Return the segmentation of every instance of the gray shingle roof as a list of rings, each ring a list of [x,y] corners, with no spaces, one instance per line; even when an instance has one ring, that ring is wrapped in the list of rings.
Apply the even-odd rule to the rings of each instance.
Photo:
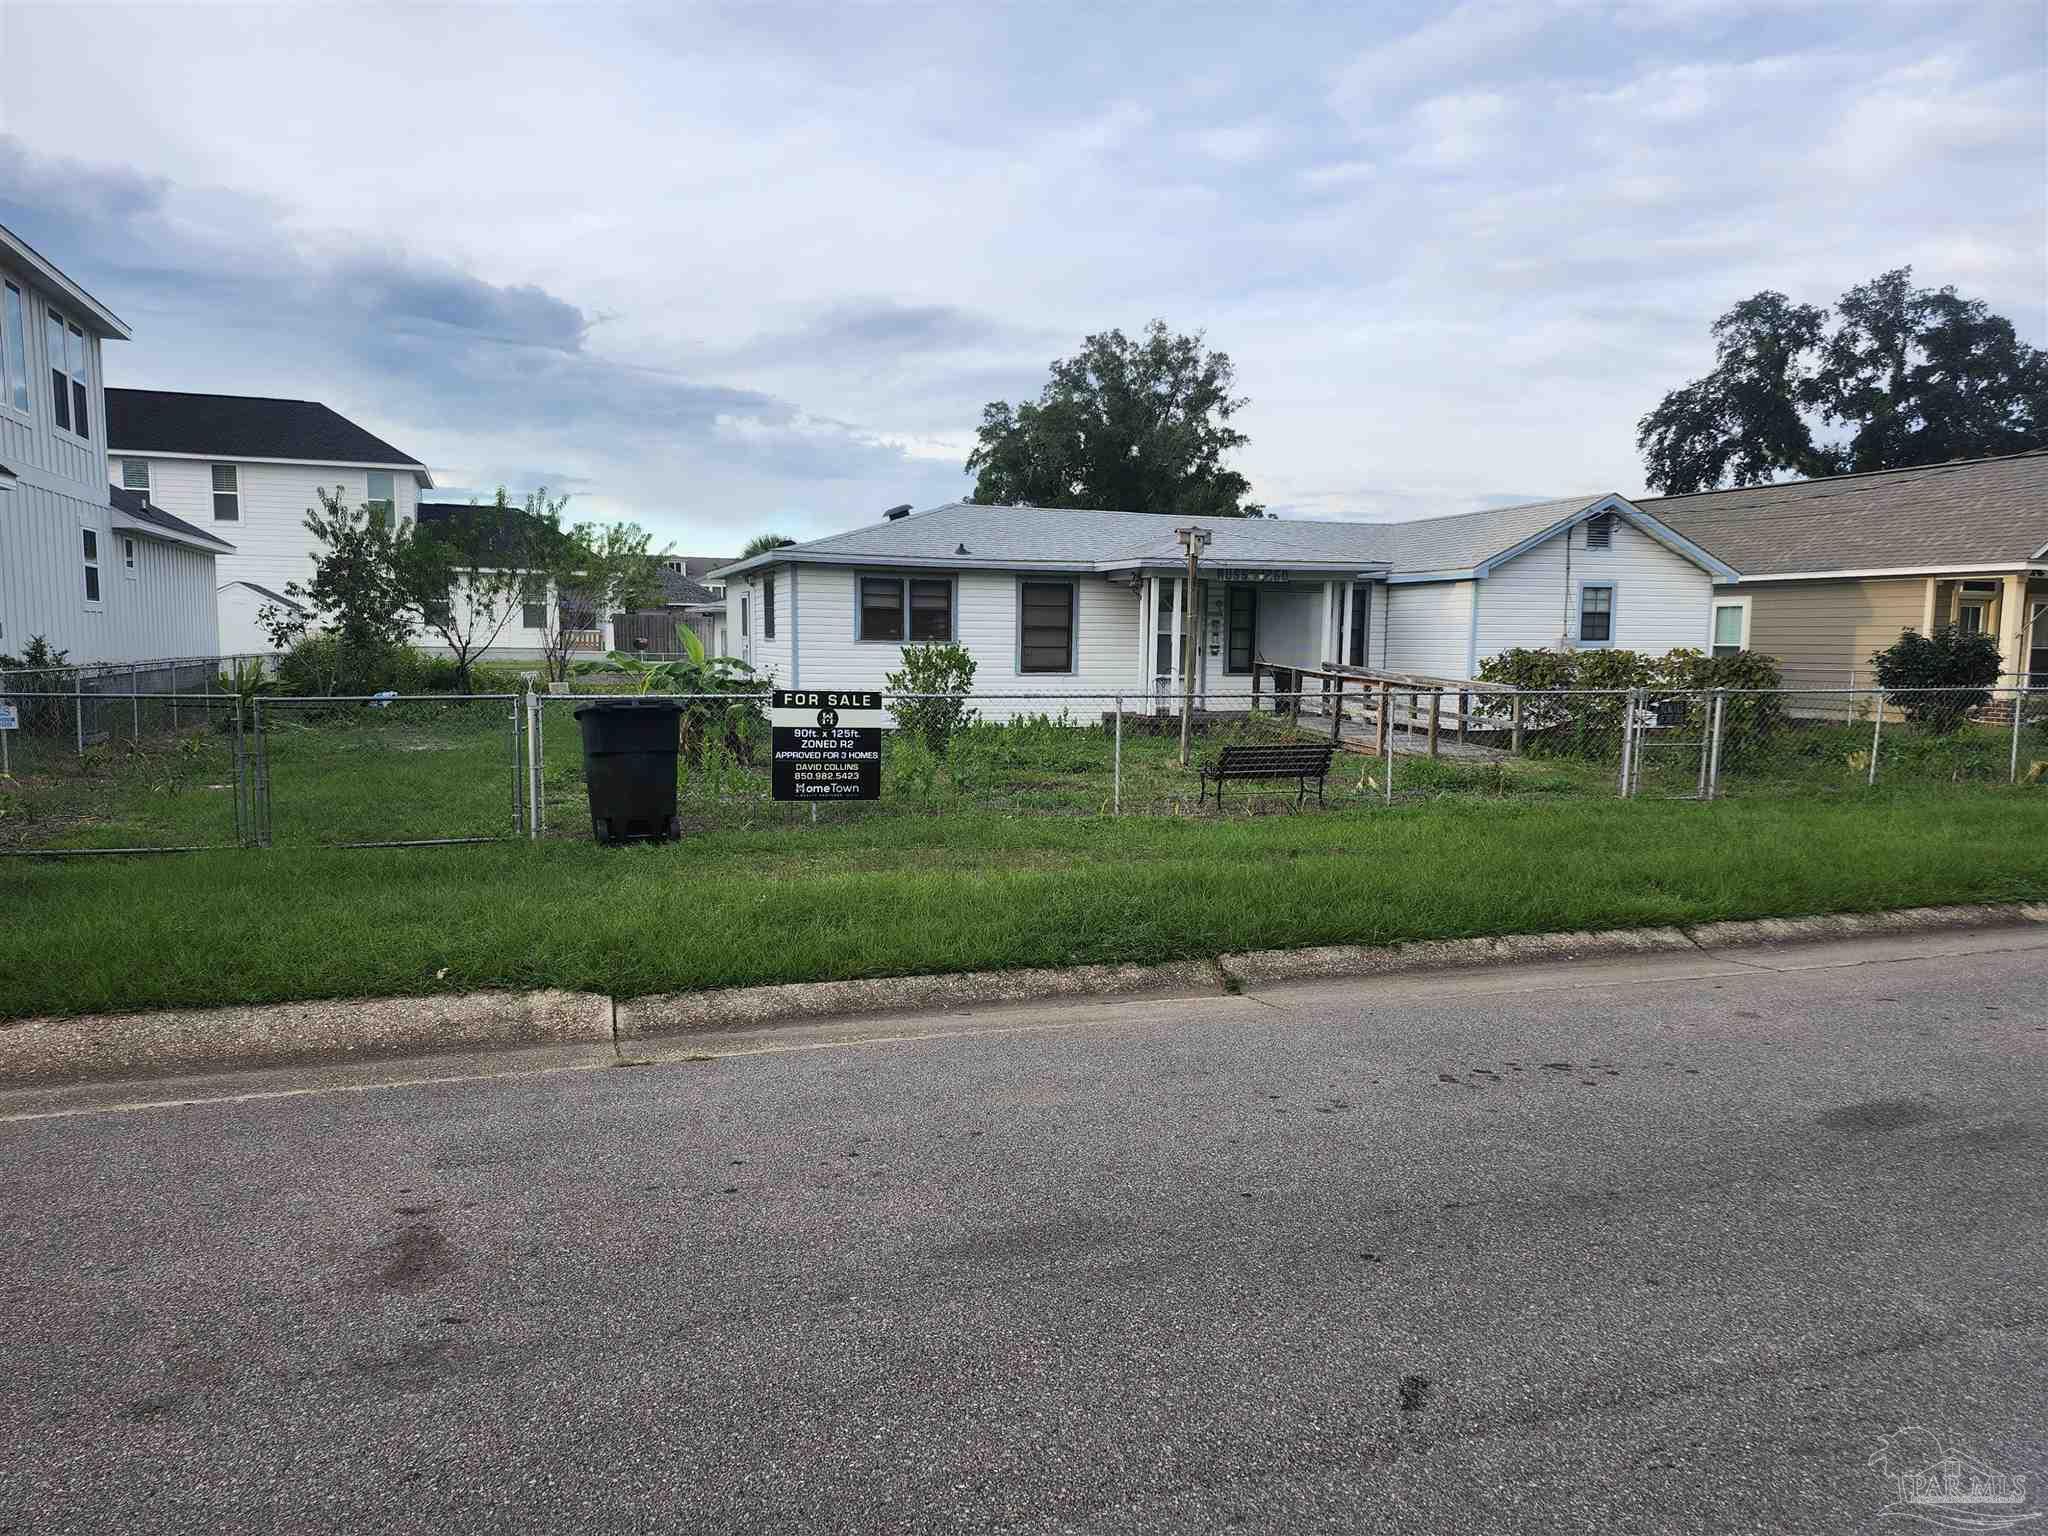
[[[144,527],[137,531],[147,532],[151,527],[205,543],[223,551],[233,552],[234,546],[227,541],[162,509],[149,500],[145,493],[118,486],[109,486],[110,504]]]
[[[1781,573],[2026,563],[2048,542],[2048,451],[1998,458],[1678,497],[1628,499],[1630,504],[1745,577]],[[1175,563],[1182,558],[1171,517],[1123,512],[952,503],[797,545],[724,570],[805,558],[942,563],[950,567],[1060,565],[1089,570]],[[1611,493],[1597,493],[1401,523],[1369,523],[1220,519],[1206,521],[1214,536],[1205,563],[1344,568],[1388,565],[1397,579],[1467,572],[1582,513]]]
[[[664,564],[661,570],[664,606],[705,605],[720,602],[719,596],[708,587],[684,574],[673,570]]]
[[[1673,497],[1635,499],[1635,504],[1748,575],[2026,563],[2048,542],[2048,450],[2026,454]]]

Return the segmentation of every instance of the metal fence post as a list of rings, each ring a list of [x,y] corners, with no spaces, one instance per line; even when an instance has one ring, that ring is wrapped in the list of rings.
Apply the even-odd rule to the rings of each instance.
[[[2009,783],[2017,785],[2022,716],[2026,697],[2025,688],[2015,688],[2012,703],[2012,722]]]
[[[233,795],[236,845],[242,848],[249,845],[248,822],[246,803],[249,791],[246,746],[241,709],[237,707],[235,712],[233,749],[234,763],[234,778]]]
[[[1113,779],[1113,815],[1121,816],[1121,749],[1123,729],[1123,699],[1120,693],[1114,696]]]
[[[1706,800],[1710,774],[1709,765],[1713,732],[1713,695],[1704,691],[1700,696],[1703,720],[1703,732],[1698,779],[1697,799]]]
[[[76,750],[78,755],[82,756],[85,749],[85,734],[83,720],[83,673],[81,669],[74,674],[76,715]]]
[[[1879,693],[1876,698],[1873,714],[1873,730],[1867,778],[1867,786],[1874,787],[1877,780],[1883,718],[1885,700],[1883,694]]]
[[[1707,799],[1712,800],[1719,798],[1720,764],[1725,715],[1726,689],[1721,688],[1714,691],[1713,699],[1707,787]]]
[[[1623,736],[1621,746],[1619,785],[1619,797],[1627,799],[1631,792],[1631,754],[1633,746],[1635,729],[1634,690],[1630,689],[1623,693],[1621,700],[1623,712]]]
[[[539,840],[543,823],[542,794],[543,777],[542,744],[542,719],[540,697],[529,680],[527,695],[527,733],[530,840]]]
[[[131,723],[133,739],[140,740],[139,702],[139,667],[130,666]]]

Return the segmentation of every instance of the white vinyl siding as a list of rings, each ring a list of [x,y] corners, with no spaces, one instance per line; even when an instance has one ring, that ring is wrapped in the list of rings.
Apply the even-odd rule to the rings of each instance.
[[[1020,674],[1017,669],[1019,579],[1025,572],[975,571],[954,575],[954,635],[977,661],[976,693],[1036,693],[1038,699],[989,699],[977,707],[984,718],[1000,720],[1023,714],[1062,712],[1059,698],[1083,693],[1103,696],[1070,706],[1074,718],[1096,718],[1110,706],[1108,695],[1123,691],[1134,710],[1146,688],[1139,653],[1139,597],[1127,587],[1088,574],[1075,577],[1074,670],[1055,674]],[[754,663],[758,670],[772,666],[779,686],[880,689],[886,673],[902,668],[900,645],[855,643],[855,568],[807,565],[777,568],[792,579],[778,583],[778,601],[790,608],[773,647],[754,637]],[[734,646],[738,645],[738,596],[748,590],[744,576],[728,583],[728,612]],[[800,665],[792,670],[791,636],[801,651]],[[921,580],[950,573],[918,573]]]
[[[1466,678],[1470,639],[1474,582],[1452,582],[1391,585],[1381,589],[1387,611],[1385,647],[1375,665],[1397,672],[1449,678]]]
[[[98,338],[81,332],[75,338],[67,321],[56,329],[56,353],[53,371],[51,314],[66,315],[65,305],[14,267],[0,265],[0,375],[0,461],[24,480],[39,482],[56,492],[104,503],[108,474],[99,381],[101,371]],[[85,435],[56,426],[54,380],[60,373],[66,382],[64,421],[74,420],[77,382],[85,382]]]
[[[1556,645],[1562,635],[1577,643],[1580,590],[1589,583],[1614,587],[1612,646],[1658,656],[1678,647],[1699,648],[1707,634],[1714,588],[1709,574],[1619,517],[1613,524],[1608,549],[1583,548],[1583,528],[1574,531],[1568,572],[1564,536],[1553,538],[1494,570],[1479,584],[1476,656],[1479,661],[1512,647],[1542,648]]]
[[[232,522],[214,520],[214,463],[200,459],[152,457],[151,503],[235,545],[234,553],[219,555],[217,585],[243,579],[282,593],[288,582],[310,580],[317,542],[304,526],[306,514],[319,506],[318,491],[340,489],[344,504],[354,508],[370,501],[368,477],[372,471],[328,465],[223,464],[234,470],[237,518]],[[417,516],[418,484],[410,471],[395,472],[392,485],[396,516],[404,520]],[[224,634],[220,649],[231,654],[244,647],[228,645]]]

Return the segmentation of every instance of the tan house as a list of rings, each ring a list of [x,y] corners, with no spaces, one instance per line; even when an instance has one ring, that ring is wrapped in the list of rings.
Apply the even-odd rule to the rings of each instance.
[[[1717,653],[1746,648],[1777,658],[1787,687],[1828,688],[1873,685],[1869,658],[1909,628],[1926,634],[1946,624],[1998,636],[2008,686],[2026,676],[2034,687],[2048,687],[2048,450],[2017,455],[1664,498],[1637,498],[1634,504],[1741,572],[1739,581],[1715,590],[1710,640]]]

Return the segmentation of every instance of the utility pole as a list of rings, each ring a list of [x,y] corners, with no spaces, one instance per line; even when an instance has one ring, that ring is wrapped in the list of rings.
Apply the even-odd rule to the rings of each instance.
[[[1183,711],[1181,725],[1180,764],[1184,769],[1189,762],[1195,672],[1200,660],[1200,633],[1196,593],[1197,568],[1201,552],[1213,537],[1208,529],[1193,526],[1176,529],[1176,535],[1186,552],[1186,574],[1183,598],[1183,616],[1186,638],[1183,662]]]

